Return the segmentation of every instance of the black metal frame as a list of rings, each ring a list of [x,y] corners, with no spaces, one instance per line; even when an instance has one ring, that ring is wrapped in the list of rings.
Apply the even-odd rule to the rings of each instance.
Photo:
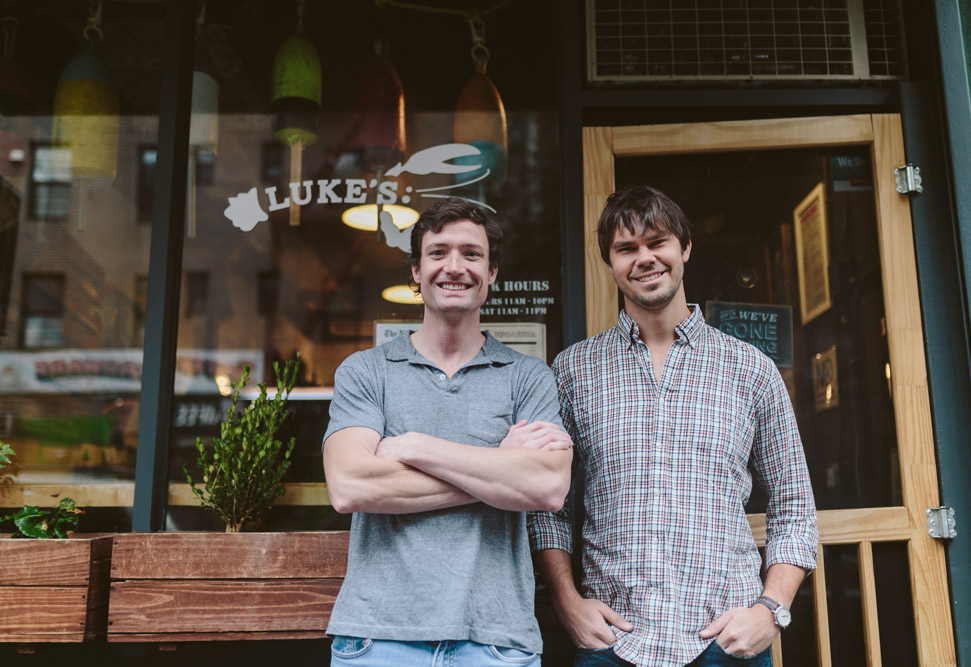
[[[132,530],[139,532],[159,531],[164,525],[167,496],[168,454],[175,365],[185,206],[195,19],[195,4],[178,0],[167,0],[159,120],[159,145],[155,199],[153,209],[141,395],[140,400]]]

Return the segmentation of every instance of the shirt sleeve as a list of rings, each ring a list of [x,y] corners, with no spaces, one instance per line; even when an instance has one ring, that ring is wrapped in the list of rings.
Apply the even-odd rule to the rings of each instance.
[[[766,515],[766,568],[778,563],[792,564],[808,571],[815,569],[818,534],[815,504],[803,447],[788,392],[775,365],[767,361],[767,386],[756,402],[757,428],[753,445],[753,467],[757,478],[767,492],[769,499]]]
[[[541,512],[535,511],[527,513],[527,529],[532,551],[536,552],[548,549],[560,549],[572,553],[572,524],[570,510],[573,494],[571,490],[563,507],[558,512]],[[566,425],[566,429],[576,443],[576,434],[573,428],[572,410],[573,404],[569,396],[570,391],[561,371],[562,354],[554,361],[553,372],[556,377],[556,384],[554,388],[553,399],[556,403],[559,414],[555,422],[559,425]],[[577,448],[574,448],[574,463],[576,463]],[[551,383],[554,375],[550,375]]]
[[[349,427],[364,427],[372,429],[380,435],[385,434],[385,419],[381,398],[383,394],[379,386],[381,378],[375,367],[369,364],[364,354],[359,352],[348,357],[338,368],[335,374],[334,394],[329,409],[329,422],[323,440],[338,431]]]

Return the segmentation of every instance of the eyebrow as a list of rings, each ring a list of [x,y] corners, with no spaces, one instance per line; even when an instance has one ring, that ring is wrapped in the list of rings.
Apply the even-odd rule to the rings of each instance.
[[[484,251],[484,246],[476,243],[467,243],[463,244],[459,244],[457,247],[461,249],[471,249]],[[430,243],[426,248],[426,250],[446,248],[453,247],[453,244],[438,242],[440,243]]]

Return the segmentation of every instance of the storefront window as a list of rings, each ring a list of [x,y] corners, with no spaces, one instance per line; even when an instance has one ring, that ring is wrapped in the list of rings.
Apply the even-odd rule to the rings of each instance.
[[[274,383],[272,363],[300,357],[301,369],[283,439],[297,437],[286,500],[255,529],[344,527],[348,521],[327,506],[320,450],[337,366],[351,353],[384,342],[399,331],[420,326],[422,310],[408,286],[407,248],[416,215],[446,195],[465,197],[494,208],[504,228],[503,259],[496,285],[482,311],[482,324],[515,348],[549,361],[562,348],[559,197],[560,165],[555,51],[534,39],[549,28],[548,3],[519,3],[485,16],[489,75],[499,98],[459,101],[464,87],[474,75],[469,17],[366,3],[307,3],[282,10],[278,3],[256,2],[240,15],[234,3],[209,3],[198,41],[193,109],[178,345],[178,358],[195,360],[194,366],[180,365],[175,381],[174,414],[183,416],[170,441],[170,498],[183,499],[169,506],[169,529],[219,528],[184,490],[183,464],[195,471],[194,440],[219,431],[208,415],[224,416],[228,401],[219,391],[250,365],[254,382]],[[393,219],[378,233],[378,202]],[[504,121],[505,141],[495,131]],[[286,59],[295,49],[302,58]]]
[[[0,184],[3,227],[0,244],[0,439],[14,447],[22,493],[0,496],[3,505],[28,497],[40,505],[68,495],[87,511],[79,528],[85,532],[129,529],[136,444],[150,228],[136,225],[137,146],[157,143],[163,7],[150,3],[81,3],[68,0],[41,0],[4,6],[4,75],[0,93]]]

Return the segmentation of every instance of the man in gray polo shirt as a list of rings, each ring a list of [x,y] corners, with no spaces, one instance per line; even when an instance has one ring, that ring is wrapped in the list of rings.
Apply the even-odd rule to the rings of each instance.
[[[516,353],[480,331],[479,311],[497,274],[502,231],[488,210],[462,199],[448,197],[422,214],[412,231],[411,260],[413,281],[420,289],[425,304],[422,328],[381,346],[351,355],[337,370],[329,424],[324,440],[324,466],[331,502],[339,512],[353,512],[348,570],[329,624],[333,665],[538,665],[542,644],[533,611],[533,577],[524,511],[559,509],[569,488],[572,442],[561,426],[556,389],[550,371],[541,361]]]

